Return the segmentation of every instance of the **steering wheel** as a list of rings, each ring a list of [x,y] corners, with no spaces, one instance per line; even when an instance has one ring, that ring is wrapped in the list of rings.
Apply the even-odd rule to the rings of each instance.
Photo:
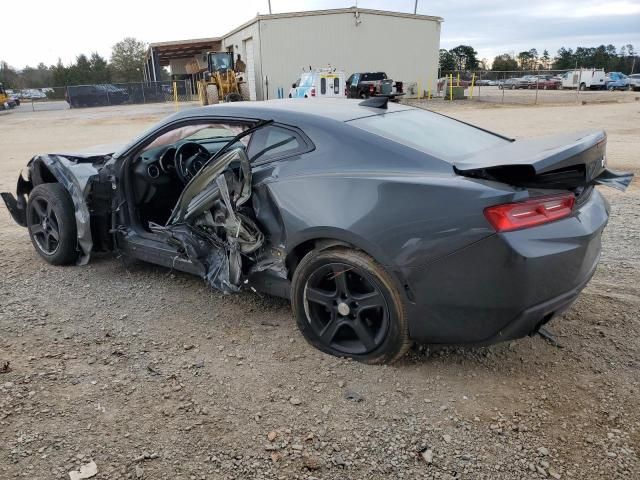
[[[197,173],[211,156],[210,152],[203,146],[195,142],[186,142],[179,146],[175,153],[175,160],[176,174],[183,183],[188,183]]]

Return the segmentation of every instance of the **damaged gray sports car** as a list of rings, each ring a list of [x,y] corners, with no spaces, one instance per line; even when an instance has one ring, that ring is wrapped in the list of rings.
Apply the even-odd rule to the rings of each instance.
[[[413,340],[430,343],[484,345],[529,335],[570,306],[594,273],[600,256],[602,232],[608,220],[608,204],[594,186],[598,184],[625,189],[633,176],[606,169],[606,134],[601,131],[516,141],[438,114],[390,102],[383,96],[362,101],[341,100],[241,102],[199,108],[174,114],[124,147],[79,154],[59,153],[34,156],[18,180],[17,195],[1,194],[14,220],[27,228],[37,253],[52,265],[86,264],[94,251],[110,251],[201,276],[212,287],[228,294],[247,287],[290,299],[299,328],[309,342],[325,352],[371,363],[391,362],[401,357]]]

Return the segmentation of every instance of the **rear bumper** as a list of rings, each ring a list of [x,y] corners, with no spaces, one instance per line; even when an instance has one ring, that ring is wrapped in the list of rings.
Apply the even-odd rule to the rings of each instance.
[[[422,268],[412,269],[407,281],[415,300],[409,308],[410,334],[414,339],[430,343],[461,344],[489,344],[522,337],[535,331],[542,324],[569,307],[594,274],[600,257],[602,232],[608,220],[608,207],[602,196],[595,189],[588,200],[579,207],[574,216],[538,227],[490,236]]]

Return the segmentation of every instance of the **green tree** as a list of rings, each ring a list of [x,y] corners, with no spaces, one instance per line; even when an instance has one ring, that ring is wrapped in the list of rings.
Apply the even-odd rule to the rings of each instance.
[[[456,69],[455,62],[454,58],[448,50],[444,49],[440,49],[439,54],[439,67],[442,72],[451,72]]]
[[[565,47],[561,47],[558,51],[553,66],[554,69],[570,69],[575,68],[575,64],[576,62],[572,48],[566,49]]]
[[[18,74],[15,69],[8,65],[6,61],[0,61],[0,83],[2,83],[5,88],[13,89],[16,88],[21,88],[21,85],[19,85],[20,78]]]
[[[472,46],[464,45],[460,45],[448,51],[454,59],[455,69],[461,71],[469,71],[478,69],[479,64],[476,50]]]
[[[40,88],[52,86],[52,75],[50,69],[42,63],[41,63],[35,68],[27,66],[20,72],[20,88]]]
[[[91,66],[89,60],[85,54],[81,54],[77,56],[75,64],[71,66],[71,77],[73,84],[77,85],[86,84],[91,84],[93,79],[92,78]]]
[[[537,49],[533,48],[527,51],[523,51],[518,54],[518,62],[522,70],[533,70],[537,69],[538,63],[538,54]]]
[[[516,59],[508,53],[504,53],[495,57],[492,63],[492,70],[497,71],[512,71],[518,69],[518,63]]]
[[[549,53],[547,49],[543,49],[543,54],[540,58],[540,62],[543,68],[545,69],[549,69],[551,64],[551,59]]]
[[[114,77],[116,81],[127,82],[137,82],[141,81],[141,72],[143,67],[144,57],[148,46],[143,42],[131,37],[127,37],[113,46],[111,57],[111,65]]]
[[[92,83],[111,83],[111,70],[106,60],[96,52],[93,52],[89,59],[89,64],[90,66]]]

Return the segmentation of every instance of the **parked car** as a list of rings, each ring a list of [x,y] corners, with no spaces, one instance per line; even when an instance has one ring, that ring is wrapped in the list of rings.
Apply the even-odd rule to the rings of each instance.
[[[480,86],[494,86],[498,85],[498,81],[494,80],[486,79],[480,79],[475,82],[475,85]]]
[[[291,299],[293,311],[304,338],[324,352],[371,363],[391,362],[404,354],[412,340],[446,344],[486,344],[518,338],[534,332],[569,307],[593,275],[600,257],[602,233],[610,211],[596,184],[625,189],[634,175],[610,171],[606,166],[606,135],[602,130],[517,141],[429,111],[390,102],[388,97],[373,97],[364,101],[330,99],[227,103],[177,112],[122,148],[36,155],[18,178],[16,195],[1,193],[13,220],[26,227],[37,254],[49,264],[86,264],[94,251],[109,251],[202,276],[210,286],[230,294],[244,287]]]
[[[632,74],[630,75],[629,76],[629,87],[635,91],[636,91],[640,90],[640,74]]]
[[[606,74],[605,83],[606,89],[610,91],[619,90],[630,90],[630,82],[628,77],[620,72],[610,72]]]
[[[562,80],[550,75],[536,75],[533,82],[529,84],[529,89],[541,89],[545,90],[552,89],[560,89],[562,84]]]
[[[37,89],[25,89],[27,90],[22,90],[21,94],[24,99],[34,100],[38,100],[47,99],[46,94],[45,94],[41,91]]]
[[[351,74],[346,82],[346,94],[348,98],[358,98],[365,99],[375,95],[382,94],[402,93],[402,86],[401,82],[395,82],[388,78],[386,72],[365,72]]]
[[[300,98],[345,97],[345,75],[343,71],[330,68],[311,70],[310,72],[303,72],[289,91],[289,98]]]
[[[498,85],[499,89],[513,89],[522,88],[521,86],[523,83],[521,78],[508,78],[510,79],[503,80],[498,82]]]
[[[100,106],[115,105],[126,103],[129,99],[128,91],[110,84],[104,84],[100,85],[92,85],[70,86],[66,88],[65,99],[71,108]]]

